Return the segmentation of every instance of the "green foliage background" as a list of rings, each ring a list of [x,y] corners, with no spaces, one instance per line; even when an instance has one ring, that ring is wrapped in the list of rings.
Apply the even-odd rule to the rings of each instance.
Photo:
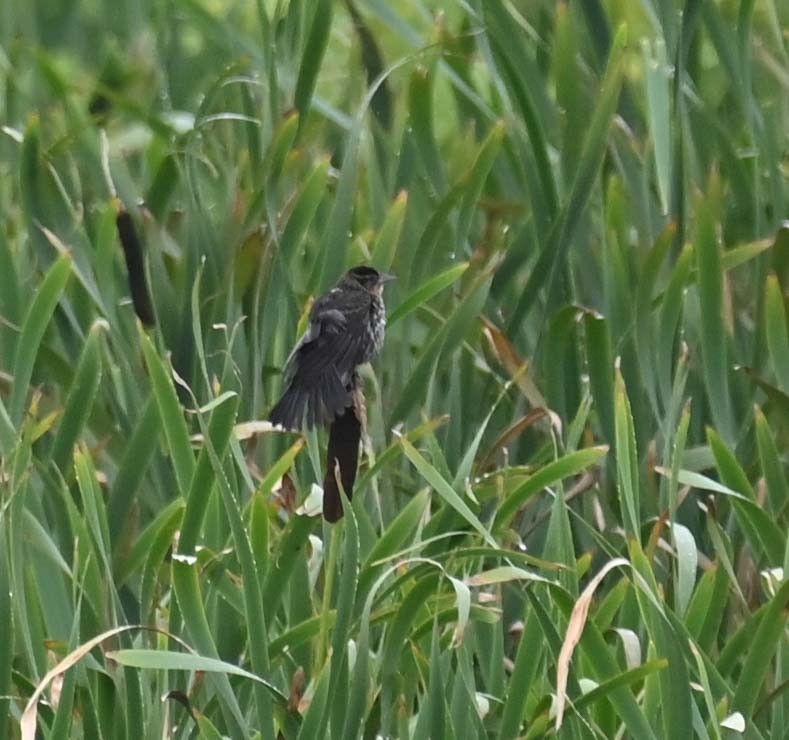
[[[1,1],[0,26],[0,738],[21,736],[28,702],[42,738],[354,737],[782,738],[789,727],[788,530],[789,338],[787,333],[789,136],[789,5],[771,0],[587,0],[572,2],[380,0],[87,0]],[[302,439],[242,423],[263,419],[281,389],[280,371],[312,298],[358,261],[395,271],[386,348],[366,380],[370,435],[351,512],[334,529],[297,509],[321,477],[322,433]],[[145,332],[134,315],[114,219],[123,203],[143,239],[157,324]]]

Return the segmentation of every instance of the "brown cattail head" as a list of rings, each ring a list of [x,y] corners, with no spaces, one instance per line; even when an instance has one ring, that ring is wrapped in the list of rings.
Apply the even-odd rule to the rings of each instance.
[[[124,254],[134,309],[143,326],[150,327],[155,324],[155,317],[148,290],[144,266],[144,257],[141,243],[132,217],[120,201],[116,199],[116,226]]]

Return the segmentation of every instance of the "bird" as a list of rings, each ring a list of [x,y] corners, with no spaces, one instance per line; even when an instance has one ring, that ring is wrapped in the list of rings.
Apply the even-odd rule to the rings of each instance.
[[[352,405],[352,390],[357,380],[355,374],[357,367],[371,361],[380,351],[384,341],[386,313],[383,297],[384,286],[395,277],[366,265],[359,265],[348,270],[334,287],[315,301],[309,316],[310,324],[285,363],[285,393],[269,414],[269,421],[286,429],[298,431],[306,424],[307,428],[330,423]]]
[[[395,277],[364,264],[347,271],[336,285],[314,303],[310,313],[310,326],[298,342],[285,364],[285,393],[269,414],[270,423],[292,430],[324,424],[329,426],[326,474],[324,480],[323,516],[331,524],[344,516],[339,484],[350,501],[357,471],[359,446],[366,421],[366,413],[363,390],[357,367],[374,359],[382,348],[386,325],[386,313],[383,297],[384,285]]]

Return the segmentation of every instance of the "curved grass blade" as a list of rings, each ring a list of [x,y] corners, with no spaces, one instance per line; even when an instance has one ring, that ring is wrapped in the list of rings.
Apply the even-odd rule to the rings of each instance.
[[[577,474],[601,460],[607,453],[609,448],[605,445],[596,447],[587,448],[570,453],[546,465],[536,472],[524,483],[508,493],[498,510],[495,520],[494,530],[506,525],[515,514],[530,498],[546,488],[570,476]]]
[[[406,438],[402,436],[401,441],[405,454],[422,476],[446,502],[452,508],[479,533],[488,544],[494,548],[499,547],[491,535],[464,501],[451,486],[440,474],[416,449]]]
[[[743,665],[732,700],[732,709],[744,713],[746,717],[751,717],[755,709],[761,688],[775,653],[781,641],[789,615],[787,608],[789,601],[789,579],[783,583],[767,606],[757,628],[747,656]]]
[[[311,104],[318,74],[329,39],[332,20],[332,12],[333,4],[332,0],[319,0],[315,8],[309,35],[303,50],[294,96],[294,104],[299,113],[299,121],[301,126],[306,122],[307,114]]]
[[[137,491],[144,477],[147,468],[159,445],[161,426],[158,406],[154,397],[150,396],[145,404],[127,445],[111,490],[108,506],[109,525],[113,543],[118,542],[118,535]]]
[[[717,212],[717,204],[712,197],[697,207],[698,228],[696,256],[701,317],[700,337],[706,393],[709,399],[713,419],[728,443],[733,444],[736,438],[729,389],[729,366],[726,331],[724,326],[723,279],[713,214]]]
[[[578,164],[569,194],[551,229],[550,235],[540,254],[510,319],[509,330],[516,330],[534,304],[540,291],[546,286],[550,295],[559,267],[563,264],[593,189],[608,143],[608,133],[617,107],[624,71],[625,28],[621,27],[617,33],[611,48],[607,67],[597,100],[597,104],[585,136],[581,159]]]
[[[393,202],[379,231],[371,250],[371,258],[372,264],[385,271],[389,270],[394,262],[407,211],[408,199],[408,193],[404,190],[399,192]]]
[[[387,319],[387,326],[389,329],[421,305],[425,303],[458,280],[469,267],[469,263],[463,263],[450,268],[428,280],[402,301]]]
[[[176,394],[175,389],[163,362],[156,351],[151,340],[145,333],[141,333],[142,349],[151,378],[151,382],[159,411],[159,415],[165,433],[181,495],[185,496],[189,488],[195,468],[195,461],[190,442],[188,430],[181,405]]]
[[[617,485],[623,506],[624,524],[629,537],[640,541],[640,501],[641,493],[634,425],[629,400],[621,373],[618,368],[616,372],[615,409]]]
[[[67,471],[71,463],[73,448],[89,418],[101,378],[101,334],[110,328],[104,320],[99,320],[92,326],[79,360],[72,385],[69,391],[64,410],[52,447],[52,461],[65,477]]]
[[[782,293],[777,277],[773,275],[768,275],[766,283],[765,322],[766,338],[771,360],[776,377],[778,387],[785,393],[789,393],[789,329],[787,325],[786,310],[786,301]]]
[[[64,253],[47,272],[39,286],[30,304],[22,325],[20,336],[18,340],[13,365],[14,381],[8,406],[10,420],[16,427],[21,422],[27,393],[41,342],[47,327],[64,290],[71,272],[72,260],[70,255]]]
[[[275,686],[263,678],[236,665],[220,660],[195,654],[164,650],[144,649],[123,649],[125,650],[109,651],[106,654],[107,659],[124,666],[152,670],[172,670],[195,671],[210,673],[221,673],[242,677],[260,684],[266,688],[274,698],[286,706],[288,698]]]

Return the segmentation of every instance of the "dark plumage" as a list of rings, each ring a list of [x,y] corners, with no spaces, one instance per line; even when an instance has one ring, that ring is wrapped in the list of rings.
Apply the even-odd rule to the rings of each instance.
[[[323,484],[323,516],[330,523],[338,521],[343,515],[343,508],[340,491],[340,484],[348,499],[351,500],[357,471],[359,450],[363,429],[366,425],[366,412],[362,387],[358,374],[354,373],[350,384],[351,406],[333,420],[329,427],[327,455],[327,466]]]
[[[310,327],[293,350],[286,366],[286,389],[283,396],[271,412],[269,421],[288,429],[299,430],[303,425],[330,424],[352,404],[351,392],[355,369],[360,365],[370,361],[380,350],[383,343],[386,322],[385,307],[382,299],[383,285],[393,277],[366,266],[358,266],[348,271],[333,288],[316,301],[310,314]]]

